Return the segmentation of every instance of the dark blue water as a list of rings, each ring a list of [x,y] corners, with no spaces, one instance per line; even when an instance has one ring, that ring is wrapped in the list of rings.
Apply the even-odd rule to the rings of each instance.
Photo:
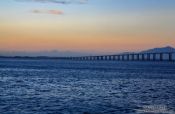
[[[49,60],[6,59],[0,59],[0,114],[175,114],[175,63],[161,62],[125,62],[103,61],[71,61]]]

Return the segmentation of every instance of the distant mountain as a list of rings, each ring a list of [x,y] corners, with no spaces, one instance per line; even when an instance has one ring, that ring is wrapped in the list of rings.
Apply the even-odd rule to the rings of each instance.
[[[175,48],[168,46],[166,47],[158,48],[148,49],[150,50],[141,51],[141,53],[153,53],[166,52],[175,52]]]

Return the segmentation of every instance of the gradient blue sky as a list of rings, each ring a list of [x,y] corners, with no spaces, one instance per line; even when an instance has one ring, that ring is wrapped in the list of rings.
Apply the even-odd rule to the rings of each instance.
[[[109,52],[130,51],[134,51],[148,48],[165,46],[168,45],[175,46],[175,0],[88,0],[83,3],[84,4],[78,3],[83,0],[70,0],[72,3],[65,4],[53,3],[52,0],[45,0],[48,2],[39,2],[36,0],[1,0],[0,3],[0,51],[32,51],[55,50],[61,50],[78,51],[93,52],[91,51],[100,52]],[[67,0],[60,0],[63,1]]]

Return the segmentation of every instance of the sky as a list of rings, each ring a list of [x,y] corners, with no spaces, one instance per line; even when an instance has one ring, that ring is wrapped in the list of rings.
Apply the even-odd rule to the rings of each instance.
[[[0,51],[42,51],[57,50],[61,51],[84,52],[92,53],[96,52],[100,53],[133,51],[137,51],[152,48],[154,47],[171,46],[175,47],[175,0],[0,0]]]

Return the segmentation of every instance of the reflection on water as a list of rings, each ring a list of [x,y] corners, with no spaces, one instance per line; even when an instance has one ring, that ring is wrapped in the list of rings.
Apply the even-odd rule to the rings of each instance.
[[[0,114],[138,114],[149,113],[158,114],[163,113],[170,114],[174,114],[175,108],[175,63],[166,63],[136,62],[120,62],[104,61],[88,62],[68,61],[46,60],[16,60],[0,59]]]

